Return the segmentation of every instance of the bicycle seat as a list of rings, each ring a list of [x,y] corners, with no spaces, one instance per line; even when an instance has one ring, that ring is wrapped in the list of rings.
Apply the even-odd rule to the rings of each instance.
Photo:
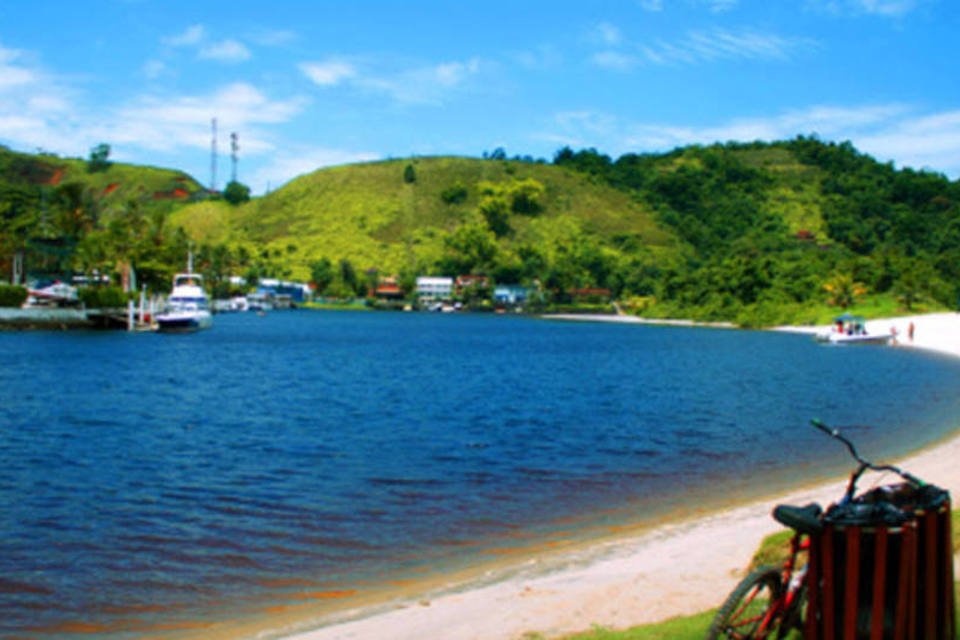
[[[803,534],[812,535],[820,533],[823,527],[820,517],[824,511],[817,503],[811,503],[802,507],[787,505],[777,505],[773,512],[773,517],[782,524]]]

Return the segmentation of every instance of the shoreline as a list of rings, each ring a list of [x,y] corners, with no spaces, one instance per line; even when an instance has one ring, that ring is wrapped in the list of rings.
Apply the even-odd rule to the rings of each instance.
[[[339,640],[373,638],[410,640],[441,635],[448,640],[516,640],[531,632],[552,636],[589,629],[592,625],[623,628],[705,611],[718,605],[726,593],[737,583],[762,538],[783,528],[769,516],[775,502],[801,504],[814,501],[827,505],[842,493],[847,478],[812,484],[740,504],[735,503],[649,528],[638,525],[596,540],[575,543],[560,549],[533,548],[523,559],[506,560],[498,567],[442,577],[397,592],[376,602],[359,602],[336,613],[285,616],[282,612],[272,622],[270,632],[250,636],[303,640]],[[960,314],[942,313],[868,321],[867,331],[889,333],[896,326],[901,347],[920,349],[960,358]],[[955,494],[960,491],[960,473],[953,462],[960,458],[960,422],[955,432],[924,448],[897,458],[898,463]],[[692,322],[654,321],[618,316],[569,317],[548,319],[690,326],[703,326]],[[825,327],[777,327],[778,331],[812,334]],[[910,322],[916,327],[912,343],[906,339]],[[872,480],[882,484],[886,480],[865,476],[864,488]]]

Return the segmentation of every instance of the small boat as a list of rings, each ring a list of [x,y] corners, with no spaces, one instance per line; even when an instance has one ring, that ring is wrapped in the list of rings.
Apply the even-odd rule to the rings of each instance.
[[[829,344],[848,344],[852,345],[861,344],[888,344],[894,339],[895,335],[880,333],[871,334],[866,331],[864,318],[850,314],[844,314],[835,318],[829,330],[816,334],[815,338],[819,342]]]
[[[190,332],[211,327],[213,321],[209,306],[208,298],[202,286],[202,275],[189,272],[174,275],[173,289],[167,301],[167,308],[155,318],[158,332]]]
[[[28,287],[27,306],[71,306],[79,303],[78,293],[76,288],[59,280],[35,282]]]

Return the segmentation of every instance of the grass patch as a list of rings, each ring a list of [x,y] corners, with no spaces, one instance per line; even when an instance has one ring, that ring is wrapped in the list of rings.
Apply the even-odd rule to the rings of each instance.
[[[704,637],[714,614],[714,610],[690,616],[674,618],[658,624],[638,626],[627,630],[612,630],[597,626],[588,631],[567,636],[563,636],[562,640],[700,640]],[[540,634],[525,634],[522,640],[545,640],[548,638]]]
[[[595,625],[591,630],[558,637],[551,637],[538,633],[526,633],[521,640],[701,640],[706,634],[716,610],[711,610],[696,615],[673,618],[664,622],[638,626],[623,630],[613,630]],[[751,562],[751,568],[763,565],[778,565],[784,561],[789,552],[789,541],[793,531],[785,530],[768,536],[762,541]],[[955,555],[960,549],[960,510],[952,510],[951,517],[953,550]],[[957,610],[960,611],[960,581],[954,585]],[[800,639],[800,633],[795,632],[787,637],[791,640]],[[718,594],[717,598],[719,606],[726,594]],[[960,640],[960,626],[955,637]]]

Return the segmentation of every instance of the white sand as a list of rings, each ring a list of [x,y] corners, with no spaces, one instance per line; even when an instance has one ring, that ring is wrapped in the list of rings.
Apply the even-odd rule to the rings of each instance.
[[[780,528],[769,515],[773,505],[779,502],[802,504],[812,501],[828,504],[843,492],[844,478],[831,483],[685,522],[666,526],[616,542],[599,543],[587,551],[574,552],[561,559],[534,559],[523,564],[512,576],[485,586],[436,596],[428,594],[364,616],[362,611],[353,612],[359,618],[287,637],[291,640],[420,640],[437,637],[446,640],[516,640],[533,631],[549,636],[586,629],[595,624],[618,629],[718,607],[727,592],[736,584],[762,538]],[[888,333],[896,325],[901,346],[933,350],[960,357],[960,315],[948,313],[867,322],[867,331]],[[939,445],[902,461],[903,466],[929,481],[960,495],[960,434]],[[915,328],[913,344],[907,337],[910,322]],[[810,333],[818,328],[782,328]]]

